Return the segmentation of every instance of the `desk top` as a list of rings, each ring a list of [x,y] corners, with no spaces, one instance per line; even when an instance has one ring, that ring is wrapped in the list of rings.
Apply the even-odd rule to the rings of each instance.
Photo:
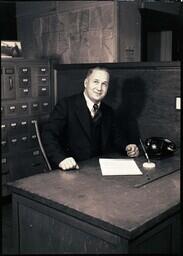
[[[83,220],[94,225],[101,227],[111,232],[128,237],[134,237],[151,227],[160,221],[172,215],[179,209],[180,203],[180,171],[177,171],[143,186],[138,188],[133,185],[138,182],[139,176],[102,176],[98,160],[96,158],[85,161],[79,163],[80,171],[66,171],[56,170],[46,173],[39,174],[29,177],[21,179],[9,184],[14,193],[18,193],[31,199],[45,204],[67,214]],[[166,159],[170,166],[173,158]]]

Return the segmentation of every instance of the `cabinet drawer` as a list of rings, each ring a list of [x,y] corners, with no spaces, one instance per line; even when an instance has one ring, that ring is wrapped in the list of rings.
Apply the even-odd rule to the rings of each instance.
[[[49,94],[49,88],[46,86],[39,86],[38,93],[39,96],[48,96]]]
[[[2,184],[1,191],[2,192],[2,196],[6,196],[10,194],[9,187],[8,189],[7,184],[10,180],[10,175],[8,174],[3,174],[2,177],[2,182],[1,180]]]
[[[4,69],[4,73],[7,75],[11,75],[15,73],[15,68],[13,67],[5,67]]]
[[[21,150],[25,150],[29,148],[30,147],[29,142],[29,138],[28,134],[25,134],[19,137]]]
[[[6,140],[7,139],[8,129],[9,127],[8,122],[4,121],[2,121],[1,124],[1,140]]]
[[[9,183],[10,179],[9,173],[5,173],[7,174],[2,174],[2,185],[6,185],[7,183],[8,181]]]
[[[1,117],[4,117],[5,115],[5,106],[1,106]]]
[[[38,79],[38,84],[41,86],[48,86],[49,79],[48,81],[49,78],[46,76],[39,76]]]
[[[35,113],[33,114],[39,113],[40,105],[38,102],[35,102],[31,103],[31,113]]]
[[[4,77],[3,90],[3,98],[6,99],[15,99],[16,97],[16,92],[15,77],[12,75],[7,75]]]
[[[27,133],[28,131],[28,125],[29,121],[26,119],[21,119],[19,122],[19,127],[20,133]]]
[[[13,136],[17,134],[18,132],[18,122],[14,121],[13,121],[9,123],[9,131],[8,129],[9,135]]]
[[[8,173],[9,172],[8,167],[8,159],[6,155],[3,155],[1,158],[1,173]]]
[[[32,133],[31,135],[30,133],[29,143],[30,147],[36,147],[37,146],[38,148],[38,142],[36,133]]]
[[[32,96],[32,92],[31,88],[19,88],[18,93],[19,95],[18,96],[22,98],[27,97],[31,97]]]
[[[15,151],[18,150],[19,146],[19,142],[20,144],[18,136],[15,135],[15,136],[9,138],[9,146],[11,151]]]
[[[8,151],[8,142],[5,138],[4,140],[1,140],[1,147],[2,153],[7,153]]]
[[[19,76],[23,76],[27,75],[30,76],[31,72],[31,68],[26,66],[22,67],[19,67]]]
[[[44,112],[49,112],[50,110],[50,103],[46,101],[44,102],[42,102],[41,105],[41,111]]]
[[[21,76],[23,77],[19,77],[19,87],[22,88],[26,88],[30,86],[31,84],[31,77],[27,76]]]
[[[7,105],[7,114],[10,115],[8,114],[15,115],[17,112],[17,104],[11,104]]]
[[[48,66],[44,65],[43,66],[39,66],[38,69],[38,74],[43,75],[49,74],[48,73]]]
[[[22,114],[28,114],[29,112],[29,105],[26,103],[23,103],[19,104],[19,113]]]

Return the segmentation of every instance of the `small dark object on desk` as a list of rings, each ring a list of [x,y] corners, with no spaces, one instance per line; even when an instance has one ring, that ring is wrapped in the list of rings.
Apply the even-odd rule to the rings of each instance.
[[[146,151],[149,156],[149,157],[159,159],[169,157],[173,155],[176,150],[176,146],[175,143],[166,138],[160,137],[150,137],[145,140],[145,145]]]

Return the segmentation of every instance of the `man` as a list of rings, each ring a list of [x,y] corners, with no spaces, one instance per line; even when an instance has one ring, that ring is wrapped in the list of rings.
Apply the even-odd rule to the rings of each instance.
[[[43,129],[42,134],[42,140],[49,160],[53,169],[60,168],[63,170],[67,170],[75,168],[78,169],[78,161],[87,159],[96,156],[107,153],[113,150],[118,151],[130,157],[135,157],[139,155],[139,150],[136,144],[131,143],[129,144],[125,137],[115,124],[115,120],[113,112],[111,108],[102,102],[107,93],[109,85],[109,71],[102,67],[96,67],[89,70],[84,81],[84,92],[63,99],[57,103],[53,112],[48,122]]]

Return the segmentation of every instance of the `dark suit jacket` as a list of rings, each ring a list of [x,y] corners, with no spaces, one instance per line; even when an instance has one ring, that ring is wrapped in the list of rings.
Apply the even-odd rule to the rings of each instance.
[[[42,142],[49,160],[52,168],[58,168],[58,164],[67,157],[74,157],[76,161],[84,160],[92,157],[91,152],[91,137],[90,116],[83,93],[63,99],[57,104],[48,121],[43,128],[42,133]],[[120,132],[116,126],[114,117],[112,109],[102,102],[100,108],[102,113],[101,122],[101,154],[110,152],[114,150],[118,150],[122,152],[127,144],[124,134],[120,134]]]

